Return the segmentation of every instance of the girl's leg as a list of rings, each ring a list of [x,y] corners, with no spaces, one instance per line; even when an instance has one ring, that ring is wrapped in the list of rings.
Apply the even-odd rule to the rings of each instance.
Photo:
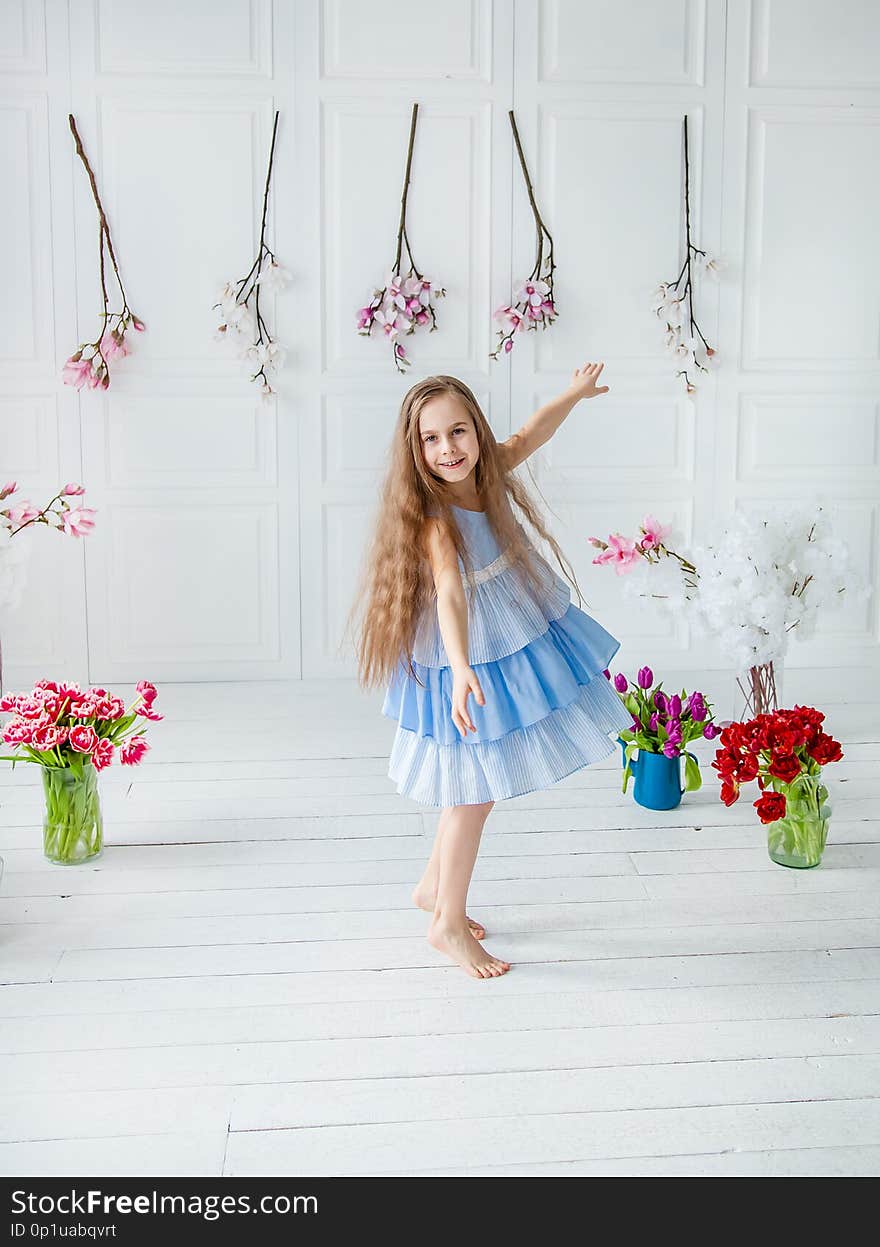
[[[433,919],[428,935],[429,943],[452,958],[474,977],[487,978],[499,976],[509,970],[509,963],[490,955],[474,937],[468,926],[465,908],[467,894],[484,824],[494,802],[450,808],[445,822],[439,849],[439,878]]]
[[[444,831],[448,818],[454,807],[445,807],[440,812],[433,848],[423,875],[413,892],[412,898],[416,906],[428,912],[433,912],[437,896],[440,868],[440,851]],[[477,939],[485,938],[486,932],[483,925],[468,917],[467,921],[471,931]]]

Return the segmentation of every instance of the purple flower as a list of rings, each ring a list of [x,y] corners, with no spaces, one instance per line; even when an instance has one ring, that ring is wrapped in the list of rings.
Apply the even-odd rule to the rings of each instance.
[[[606,678],[607,679],[611,680],[611,674],[609,670],[604,668],[603,673],[603,674]]]
[[[680,716],[682,708],[681,698],[676,693],[668,700],[668,712],[671,717],[676,719]]]
[[[674,758],[679,756],[679,746],[671,741],[667,741],[664,745],[662,751],[665,756],[669,758]]]
[[[653,673],[650,667],[644,666],[639,670],[637,678],[638,686],[645,690],[649,689],[653,683]]]
[[[668,733],[668,739],[671,744],[679,745],[682,740],[682,733],[680,723],[676,720],[670,722]]]
[[[659,714],[656,710],[651,716],[649,722],[650,730],[655,732],[658,730],[659,722]]]
[[[666,712],[668,705],[668,700],[665,695],[665,694],[658,690],[654,696],[654,705],[662,712]]]
[[[621,694],[625,693],[627,691],[628,683],[626,676],[622,673],[617,673],[614,677],[614,686],[617,692]]]
[[[706,719],[708,711],[701,693],[694,693],[689,700],[689,706],[691,717],[694,722],[702,722]]]
[[[703,735],[705,739],[712,740],[720,734],[719,731],[711,721],[704,726]]]

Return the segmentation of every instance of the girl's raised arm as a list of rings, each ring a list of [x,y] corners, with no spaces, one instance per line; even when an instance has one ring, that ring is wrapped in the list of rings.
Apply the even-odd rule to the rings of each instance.
[[[601,363],[589,363],[574,371],[571,384],[562,394],[539,409],[518,432],[510,436],[499,448],[508,471],[516,467],[549,440],[561,425],[571,410],[581,399],[594,397],[608,392],[609,386],[596,386],[605,364]]]

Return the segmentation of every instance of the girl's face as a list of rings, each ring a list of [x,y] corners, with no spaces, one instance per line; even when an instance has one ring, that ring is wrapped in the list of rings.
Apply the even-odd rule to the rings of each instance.
[[[473,420],[459,400],[452,394],[441,394],[429,400],[420,412],[419,429],[423,460],[429,471],[438,479],[457,485],[464,483],[473,471],[479,457],[479,448]]]

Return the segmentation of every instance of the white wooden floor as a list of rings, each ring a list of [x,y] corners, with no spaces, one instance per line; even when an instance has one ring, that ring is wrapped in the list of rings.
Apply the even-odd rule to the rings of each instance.
[[[44,862],[40,841],[41,795],[34,767],[0,771],[0,849],[7,865],[0,891],[0,962],[4,1090],[0,1097],[0,1171],[8,1175],[689,1174],[876,1174],[880,1169],[880,829],[880,735],[876,715],[877,678],[842,677],[865,700],[833,706],[836,673],[786,672],[786,703],[814,699],[845,746],[846,760],[828,770],[834,812],[827,855],[818,870],[798,872],[772,865],[750,802],[724,809],[708,767],[703,790],[669,814],[651,814],[620,795],[616,758],[544,792],[497,805],[486,827],[468,908],[488,926],[487,946],[514,964],[500,980],[474,981],[426,945],[427,916],[410,908],[409,893],[427,858],[436,817],[396,794],[385,774],[393,726],[352,682],[312,681],[288,685],[165,685],[149,761],[135,770],[115,766],[101,777],[108,847],[95,865],[64,869]]]

